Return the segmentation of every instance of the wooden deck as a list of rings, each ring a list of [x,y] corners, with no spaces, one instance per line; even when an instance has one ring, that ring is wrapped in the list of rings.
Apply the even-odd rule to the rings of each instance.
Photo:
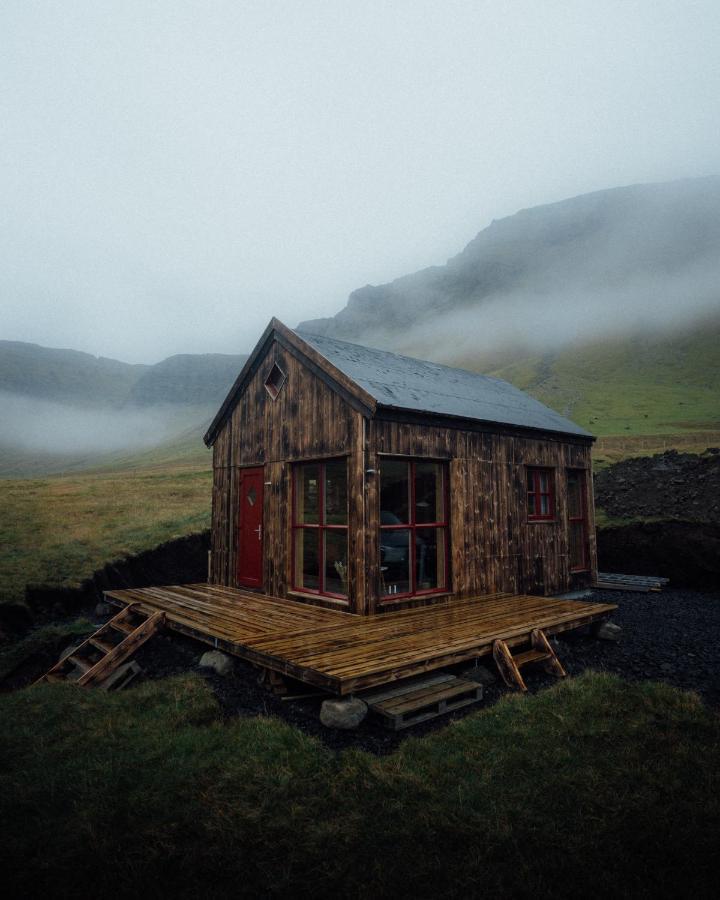
[[[215,585],[189,585],[106,591],[108,600],[121,604],[138,603],[144,612],[164,611],[167,626],[248,661],[334,693],[344,695],[490,654],[494,640],[499,637],[512,647],[527,641],[531,629],[541,628],[549,635],[602,619],[617,607],[612,605],[521,595],[497,594],[368,616],[354,615],[288,600]]]

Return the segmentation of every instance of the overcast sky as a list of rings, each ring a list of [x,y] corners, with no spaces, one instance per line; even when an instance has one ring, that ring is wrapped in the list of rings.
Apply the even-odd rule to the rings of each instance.
[[[242,2],[5,0],[0,5],[0,337],[72,348],[131,361],[153,362],[178,352],[245,352],[273,314],[294,326],[299,319],[335,313],[356,286],[387,281],[430,264],[442,264],[492,220],[527,207],[606,187],[717,172],[720,143],[720,3],[687,0],[423,2],[418,0]]]

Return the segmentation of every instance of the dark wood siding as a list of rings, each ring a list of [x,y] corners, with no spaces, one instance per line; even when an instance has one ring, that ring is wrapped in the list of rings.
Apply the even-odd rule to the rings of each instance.
[[[589,551],[592,576],[597,570],[591,482],[591,453],[589,443],[447,428],[374,419],[370,427],[369,467],[379,469],[384,455],[422,456],[448,460],[450,471],[450,558],[453,593],[463,596],[497,591],[526,592],[551,594],[569,590],[574,586],[568,563],[567,489],[566,468],[571,467],[587,470]],[[556,514],[552,521],[527,521],[526,466],[543,466],[554,470]],[[378,541],[371,539],[367,542],[369,609],[378,609]],[[378,492],[376,487],[368,496],[368,519],[375,522],[379,519]]]
[[[379,603],[379,469],[385,454],[448,460],[450,480],[450,559],[452,592],[463,597],[499,591],[551,594],[569,590],[584,579],[569,572],[566,468],[580,468],[586,471],[590,572],[584,578],[589,583],[597,572],[590,443],[556,436],[529,437],[508,431],[472,430],[384,417],[367,419],[327,383],[316,368],[305,366],[286,345],[272,343],[214,442],[211,582],[236,587],[238,474],[243,466],[265,466],[264,547],[264,592],[284,598],[292,589],[291,531],[292,463],[299,461],[343,456],[348,459],[349,535],[349,589],[353,611],[370,613],[395,606]],[[554,470],[556,514],[552,521],[528,521],[525,466],[543,466]],[[270,398],[263,384],[275,362],[288,377],[276,400]]]
[[[363,417],[319,377],[308,369],[287,349],[274,342],[217,437],[214,446],[214,468],[211,578],[214,583],[236,586],[237,548],[237,527],[239,487],[238,473],[243,467],[263,465],[265,470],[264,541],[264,591],[275,596],[286,596],[291,589],[291,540],[292,462],[341,456],[349,459],[349,592],[363,603],[365,598],[363,480]],[[278,396],[273,401],[263,383],[275,362],[288,377]]]

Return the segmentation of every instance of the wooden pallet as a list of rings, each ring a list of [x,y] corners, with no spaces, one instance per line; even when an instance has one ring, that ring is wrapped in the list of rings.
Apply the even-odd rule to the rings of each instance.
[[[431,677],[396,686],[390,689],[362,694],[361,698],[367,703],[370,710],[380,718],[385,726],[393,730],[399,730],[412,726],[471,704],[479,702],[482,698],[482,685],[444,673],[440,673]]]
[[[669,583],[669,579],[658,576],[627,575],[614,573],[599,572],[594,587],[607,590],[622,590],[644,592],[659,591]]]
[[[542,663],[546,671],[559,677],[565,677],[566,673],[546,635],[541,629],[534,629],[529,636],[530,647],[514,654],[505,641],[499,639],[494,642],[493,649],[493,656],[499,671],[507,687],[516,687],[523,691],[527,691],[527,687],[520,671],[525,665],[532,663]]]
[[[53,666],[37,683],[71,682],[81,686],[96,686],[101,684],[127,660],[162,626],[165,617],[163,612],[145,612],[131,604],[83,642],[70,654]]]

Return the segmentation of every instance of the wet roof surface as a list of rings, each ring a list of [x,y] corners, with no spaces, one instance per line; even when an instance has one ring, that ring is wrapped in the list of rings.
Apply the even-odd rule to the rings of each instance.
[[[298,335],[375,399],[381,406],[582,436],[591,437],[590,433],[510,384],[499,379],[330,338],[297,331]]]

